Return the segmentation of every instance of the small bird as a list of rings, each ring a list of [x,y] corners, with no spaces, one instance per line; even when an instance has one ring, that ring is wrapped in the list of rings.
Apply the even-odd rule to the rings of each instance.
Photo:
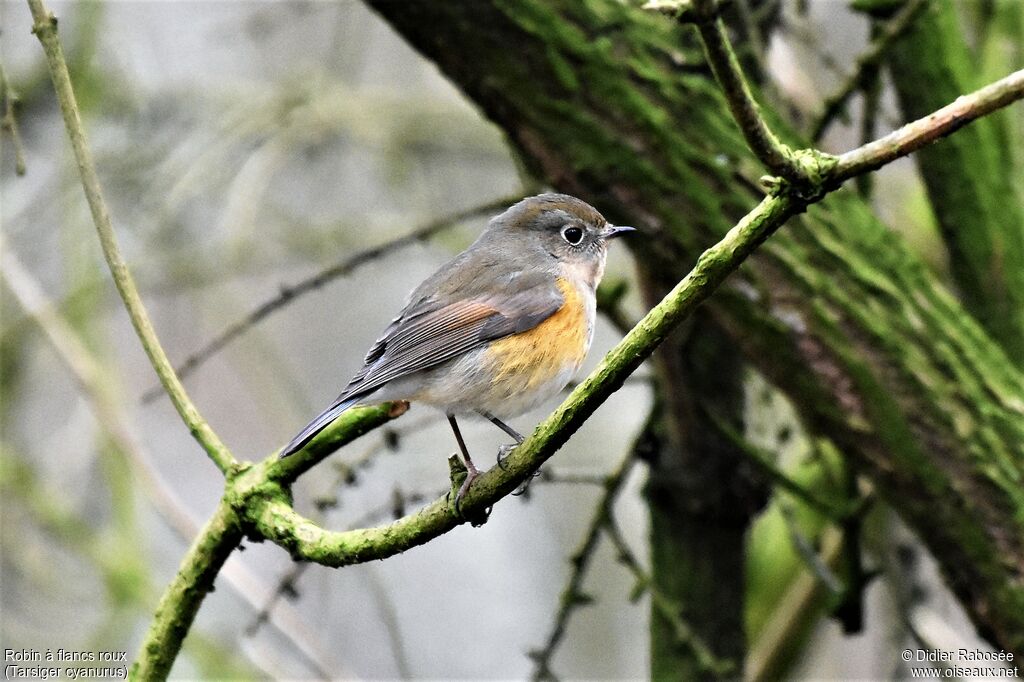
[[[282,451],[281,458],[297,452],[342,413],[354,405],[399,400],[423,402],[445,412],[467,468],[467,476],[456,496],[455,508],[479,473],[471,458],[455,417],[459,414],[478,414],[492,422],[520,445],[524,437],[502,420],[526,413],[560,392],[577,372],[591,347],[596,313],[596,290],[605,268],[608,241],[635,228],[612,225],[591,205],[566,194],[549,193],[523,199],[492,219],[476,241],[423,282],[411,293],[405,306],[369,350],[361,367],[334,402],[300,431]]]

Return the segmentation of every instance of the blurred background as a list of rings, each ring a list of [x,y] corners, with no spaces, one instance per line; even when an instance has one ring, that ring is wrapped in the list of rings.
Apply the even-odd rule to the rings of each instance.
[[[80,104],[122,246],[170,359],[179,365],[281,294],[303,292],[241,330],[189,371],[185,383],[203,415],[239,458],[260,459],[280,446],[339,391],[411,288],[472,241],[499,206],[545,189],[524,173],[497,129],[361,2],[175,2],[54,3]],[[161,591],[222,491],[222,479],[162,396],[104,266],[27,7],[5,0],[0,6],[2,70],[19,99],[17,118],[27,173],[18,176],[13,138],[3,131],[0,204],[4,276],[0,354],[2,448],[0,648],[124,650],[133,658]],[[584,540],[602,494],[601,479],[617,467],[650,410],[652,398],[643,367],[558,454],[524,497],[504,499],[483,528],[463,527],[388,561],[339,569],[299,567],[275,545],[248,543],[232,556],[202,608],[172,675],[181,678],[525,678],[536,672],[529,652],[546,647],[573,567],[569,560]],[[847,636],[829,614],[829,568],[809,559],[830,546],[827,526],[795,497],[777,491],[750,535],[748,629],[760,655],[780,657],[780,673],[791,679],[889,679],[907,675],[898,653],[912,641],[987,649],[937,576],[933,561],[884,505],[874,505],[863,530],[867,562],[882,575],[867,588],[864,633]],[[296,484],[296,508],[334,530],[381,523],[444,492],[454,441],[441,415],[416,405],[405,417],[343,449]],[[631,600],[637,578],[606,540],[598,544],[581,587],[594,601],[571,613],[550,666],[571,679],[648,677],[648,594]],[[780,2],[788,30],[777,32],[768,52],[771,75],[792,102],[811,111],[869,41],[867,21],[840,1]],[[911,163],[903,160],[878,174],[873,203],[941,273],[947,267],[920,182]],[[803,436],[786,400],[753,373],[747,383],[747,440],[776,452],[779,465],[799,476],[816,444]],[[636,466],[615,504],[615,519],[641,565],[648,565],[643,466]],[[504,436],[487,423],[465,424],[471,450],[487,463]],[[832,152],[857,144],[857,120],[832,125],[823,145]],[[622,335],[602,318],[587,369]],[[612,249],[607,279],[628,282],[633,273],[625,249]],[[429,238],[410,240],[367,259],[358,254],[432,225]],[[901,119],[884,87],[879,128],[890,129]],[[630,288],[619,312],[635,321],[643,312]],[[552,406],[514,421],[526,433]],[[301,284],[333,267],[307,292]]]

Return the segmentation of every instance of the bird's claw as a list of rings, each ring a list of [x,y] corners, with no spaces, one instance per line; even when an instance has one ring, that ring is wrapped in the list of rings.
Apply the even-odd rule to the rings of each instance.
[[[475,481],[480,475],[478,471],[472,470],[467,472],[466,476],[464,480],[456,494],[454,502],[454,506],[457,513],[462,516],[460,506],[461,502],[473,481]]]
[[[515,443],[516,444],[506,444],[499,447],[497,457],[497,464],[503,471],[506,470],[505,461],[519,444]]]
[[[454,496],[453,509],[457,517],[463,521],[467,521],[475,527],[483,525],[488,519],[490,512],[490,508],[468,515],[464,514],[461,505],[463,499],[474,481],[480,476],[480,472],[474,468],[466,471],[465,478]]]
[[[499,447],[497,458],[497,464],[503,471],[507,470],[505,463],[506,460],[517,447],[519,443],[506,444]],[[532,473],[530,477],[515,490],[511,494],[514,496],[520,496],[526,493],[530,482],[540,474],[539,469]]]
[[[540,469],[539,469],[531,473],[530,477],[525,480],[516,490],[511,493],[512,496],[521,496],[528,492],[529,486],[533,479],[534,479],[541,475]]]

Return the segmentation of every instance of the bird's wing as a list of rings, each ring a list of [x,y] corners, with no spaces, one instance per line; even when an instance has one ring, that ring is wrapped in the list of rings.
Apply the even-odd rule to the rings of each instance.
[[[555,277],[523,277],[511,287],[514,291],[504,291],[499,295],[481,295],[443,305],[429,298],[411,302],[389,326],[367,354],[363,366],[337,399],[342,401],[367,395],[387,382],[442,363],[492,340],[531,329],[552,315],[562,306],[564,299],[555,282]]]

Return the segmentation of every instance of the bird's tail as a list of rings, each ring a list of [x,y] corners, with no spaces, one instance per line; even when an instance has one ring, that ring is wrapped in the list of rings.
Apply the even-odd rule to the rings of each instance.
[[[282,451],[280,457],[283,458],[295,453],[301,449],[320,432],[329,425],[332,421],[357,402],[357,398],[348,398],[337,401],[316,417],[297,434]]]

